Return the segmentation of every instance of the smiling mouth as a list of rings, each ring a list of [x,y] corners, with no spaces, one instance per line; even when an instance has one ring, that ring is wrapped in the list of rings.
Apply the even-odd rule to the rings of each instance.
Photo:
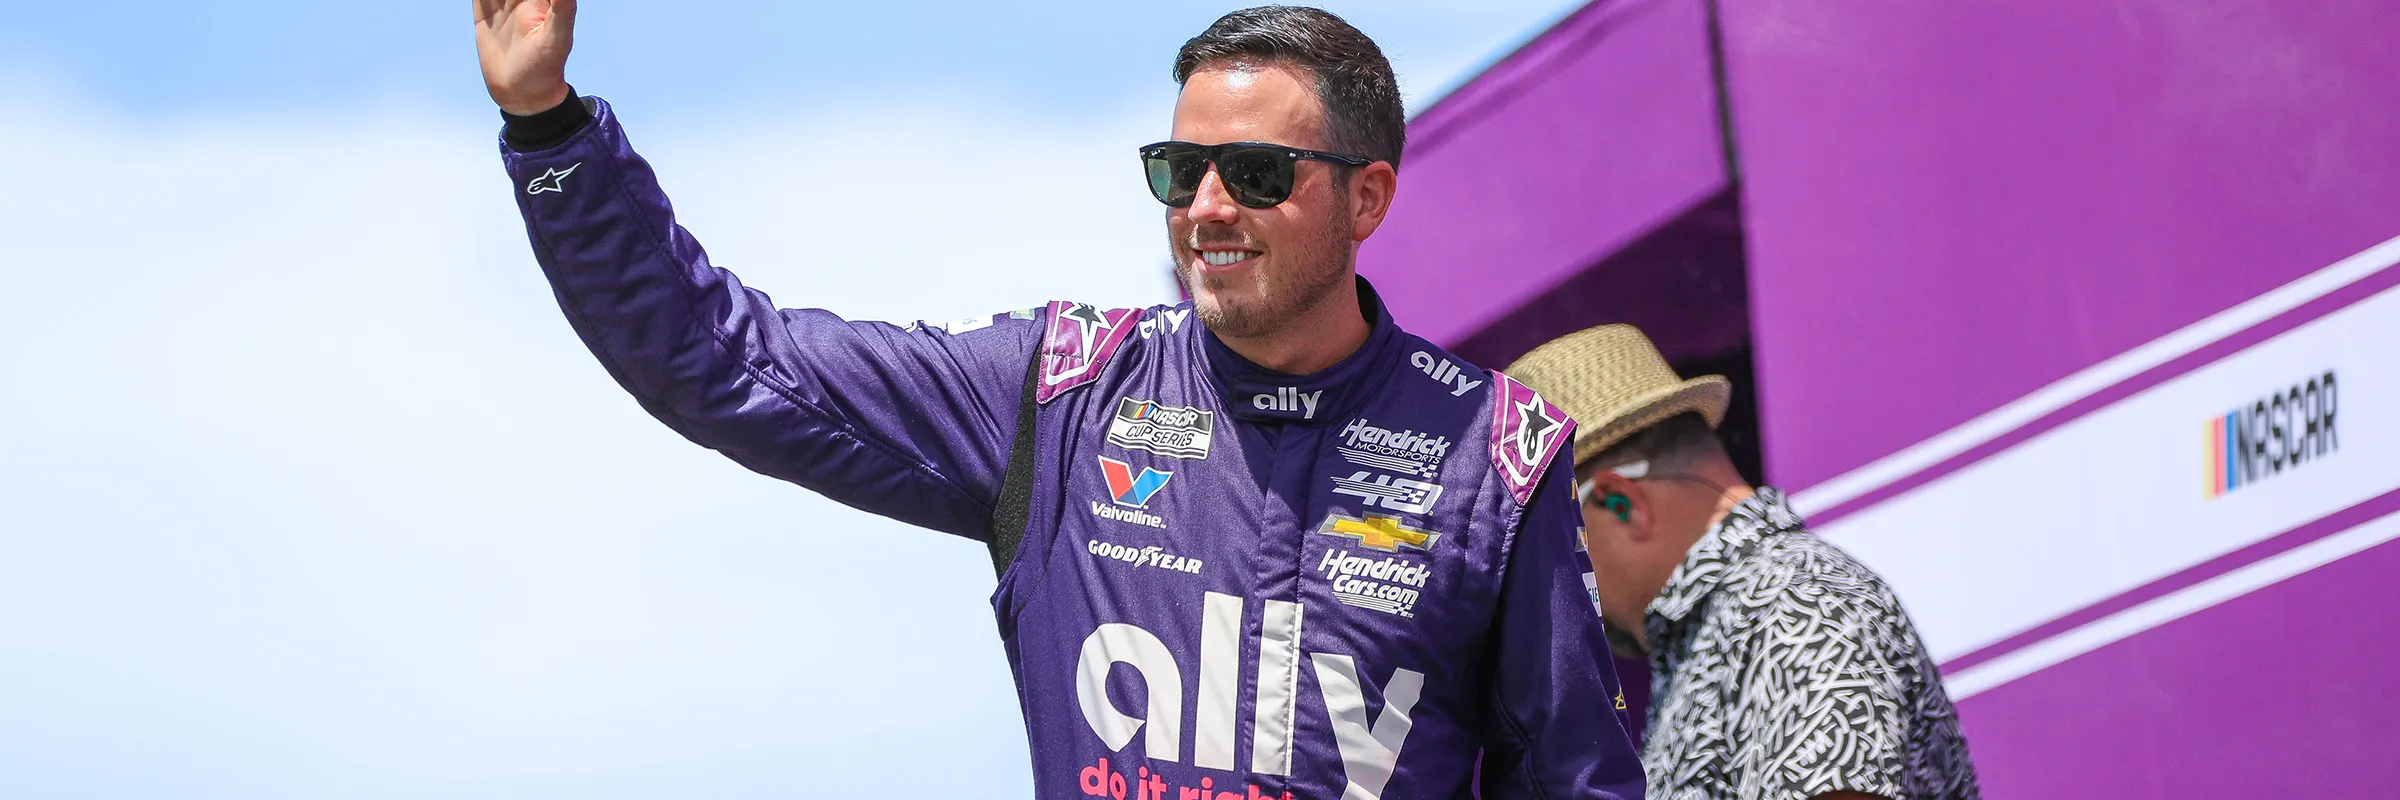
[[[1213,266],[1228,266],[1257,257],[1259,253],[1255,251],[1237,250],[1227,251],[1199,251],[1200,255],[1205,262]]]

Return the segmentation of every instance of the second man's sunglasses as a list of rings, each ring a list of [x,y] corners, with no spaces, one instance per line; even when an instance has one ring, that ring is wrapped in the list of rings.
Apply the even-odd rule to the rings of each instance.
[[[1214,164],[1222,182],[1233,199],[1245,207],[1260,209],[1274,207],[1289,198],[1294,186],[1296,160],[1308,159],[1355,167],[1374,163],[1366,158],[1257,142],[1235,142],[1209,146],[1169,140],[1140,148],[1151,191],[1157,200],[1173,208],[1190,207],[1210,164]]]

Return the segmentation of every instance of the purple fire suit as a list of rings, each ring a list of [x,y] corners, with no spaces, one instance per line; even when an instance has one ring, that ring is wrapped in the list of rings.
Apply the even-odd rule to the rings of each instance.
[[[847,321],[823,310],[784,310],[708,261],[605,104],[591,99],[592,120],[560,143],[529,153],[502,146],[535,253],[569,322],[613,377],[661,422],[743,465],[869,512],[982,541],[992,527],[1029,379],[1036,411],[1025,532],[991,599],[1030,735],[1036,797],[1164,800],[1282,798],[1639,798],[1643,784],[1592,592],[1566,451],[1574,423],[1517,382],[1470,366],[1398,327],[1361,281],[1373,333],[1356,353],[1315,375],[1284,375],[1245,362],[1198,323],[1189,304],[1117,310],[1063,302],[935,327]]]

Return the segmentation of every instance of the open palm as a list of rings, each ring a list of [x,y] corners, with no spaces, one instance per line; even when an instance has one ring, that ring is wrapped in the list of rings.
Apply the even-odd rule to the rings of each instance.
[[[507,113],[529,115],[554,107],[568,96],[564,68],[572,43],[572,30],[576,7],[574,0],[474,0],[477,51],[489,95]]]

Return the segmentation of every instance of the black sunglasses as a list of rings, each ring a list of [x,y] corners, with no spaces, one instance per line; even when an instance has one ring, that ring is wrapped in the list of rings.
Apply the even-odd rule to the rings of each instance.
[[[1244,206],[1256,209],[1272,208],[1288,199],[1294,187],[1296,160],[1307,159],[1354,167],[1370,165],[1374,161],[1353,156],[1256,142],[1233,142],[1210,146],[1169,140],[1140,148],[1151,192],[1163,204],[1177,208],[1190,207],[1210,164],[1214,164],[1232,199]]]

